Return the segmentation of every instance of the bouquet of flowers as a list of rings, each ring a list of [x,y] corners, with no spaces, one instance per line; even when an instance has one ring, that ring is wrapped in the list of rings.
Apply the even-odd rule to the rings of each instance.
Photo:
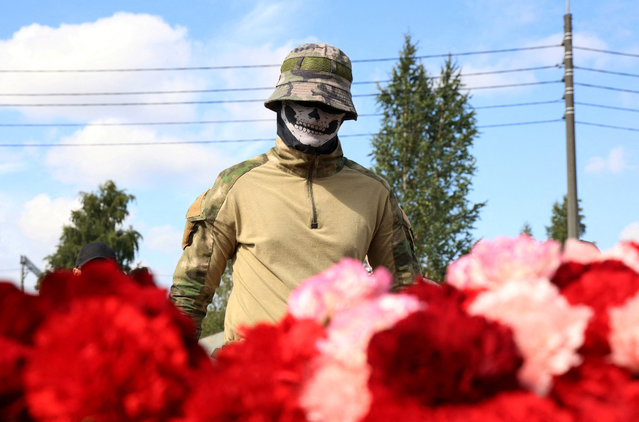
[[[626,241],[603,253],[589,243],[570,240],[562,247],[554,241],[539,242],[524,235],[478,242],[469,253],[449,266],[444,284],[436,285],[423,278],[400,292],[390,293],[391,273],[380,267],[370,275],[359,262],[348,259],[305,281],[290,295],[287,315],[276,324],[262,324],[244,329],[244,340],[223,346],[211,360],[192,338],[193,326],[171,305],[146,272],[129,278],[104,264],[94,266],[80,277],[58,272],[43,281],[40,296],[26,295],[8,284],[0,284],[0,420],[187,421],[427,421],[634,421],[639,413],[639,245]]]
[[[182,416],[182,405],[193,389],[194,374],[211,366],[210,359],[194,338],[193,323],[171,304],[164,290],[157,288],[148,272],[139,271],[130,276],[125,275],[114,263],[97,261],[84,266],[81,275],[75,276],[69,271],[61,271],[49,275],[42,281],[39,295],[27,295],[8,283],[0,283],[0,421],[153,421],[176,420]]]

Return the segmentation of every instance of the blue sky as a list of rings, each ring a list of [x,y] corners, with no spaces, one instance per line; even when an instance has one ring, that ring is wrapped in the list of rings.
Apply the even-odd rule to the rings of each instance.
[[[161,0],[99,2],[24,0],[4,8],[0,18],[0,194],[0,278],[19,282],[20,254],[44,269],[44,256],[54,252],[62,227],[78,203],[78,192],[93,192],[109,178],[136,198],[127,222],[144,236],[137,259],[152,269],[159,284],[168,286],[179,255],[185,211],[196,196],[210,186],[221,169],[271,148],[275,134],[275,116],[258,101],[210,103],[221,100],[261,100],[268,96],[278,77],[278,66],[172,71],[98,72],[13,72],[9,70],[56,70],[182,68],[251,65],[278,65],[292,47],[307,41],[324,41],[342,48],[354,61],[354,102],[362,118],[344,123],[340,131],[346,156],[370,167],[370,134],[379,131],[374,82],[388,79],[394,60],[371,60],[397,57],[407,32],[417,44],[422,61],[430,75],[438,75],[443,54],[454,54],[470,92],[480,132],[472,151],[478,163],[471,201],[487,201],[474,232],[476,238],[517,235],[527,222],[536,238],[543,240],[553,204],[566,193],[566,158],[561,47],[530,48],[561,45],[566,2],[561,0],[393,1],[238,1],[196,0],[184,2]],[[588,229],[582,238],[596,242],[601,249],[611,248],[620,238],[639,238],[639,6],[635,0],[574,0],[569,4],[573,18],[574,46],[578,193]],[[147,92],[228,89],[263,88],[248,91],[169,94],[151,94]],[[259,120],[241,123],[130,125],[143,122],[196,122],[200,121]],[[148,94],[125,95],[25,96],[7,94],[121,93],[134,91]],[[59,104],[150,103],[191,103],[187,104],[98,106],[63,106]],[[253,142],[163,144],[178,141],[252,140],[267,139]],[[29,290],[36,278],[30,274],[24,282]],[[113,145],[128,142],[156,144],[139,146]],[[468,54],[508,49],[517,51]],[[541,105],[513,106],[534,101]]]

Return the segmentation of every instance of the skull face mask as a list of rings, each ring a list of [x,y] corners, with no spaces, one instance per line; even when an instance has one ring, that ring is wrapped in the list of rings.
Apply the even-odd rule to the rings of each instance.
[[[287,144],[305,152],[310,152],[321,147],[331,141],[336,139],[338,130],[344,118],[345,113],[331,108],[322,104],[293,102],[294,101],[283,101],[278,116],[278,133]],[[301,145],[303,145],[311,148],[306,148]]]

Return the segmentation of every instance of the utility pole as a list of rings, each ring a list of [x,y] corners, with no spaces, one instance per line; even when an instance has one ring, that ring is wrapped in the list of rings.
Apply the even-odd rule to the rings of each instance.
[[[564,16],[564,37],[563,41],[564,51],[564,73],[565,91],[564,95],[565,105],[566,140],[567,162],[567,237],[579,239],[578,218],[577,186],[576,167],[575,140],[575,115],[574,102],[573,69],[572,32],[572,18],[569,7],[569,0],[566,0],[567,12]]]
[[[20,257],[21,272],[20,283],[20,287],[23,292],[24,290],[24,280],[26,276],[26,270],[28,270],[38,277],[42,274],[41,270],[34,265],[26,256],[22,255]]]

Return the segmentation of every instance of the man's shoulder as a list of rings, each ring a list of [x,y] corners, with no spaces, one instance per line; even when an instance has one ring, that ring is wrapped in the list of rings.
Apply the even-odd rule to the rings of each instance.
[[[365,167],[354,161],[344,157],[344,167],[348,168],[355,171],[359,173],[363,176],[370,178],[373,182],[381,184],[385,189],[390,191],[390,186],[384,178],[373,171]]]
[[[191,206],[187,214],[187,219],[192,220],[211,220],[215,219],[220,208],[226,197],[233,186],[240,178],[254,169],[266,163],[268,160],[267,154],[265,153],[236,164],[220,172],[217,177],[213,186],[201,194]]]
[[[257,156],[234,165],[220,172],[216,180],[214,187],[217,185],[223,186],[231,186],[241,177],[255,168],[264,164],[268,161],[268,157],[266,153],[264,153]]]

